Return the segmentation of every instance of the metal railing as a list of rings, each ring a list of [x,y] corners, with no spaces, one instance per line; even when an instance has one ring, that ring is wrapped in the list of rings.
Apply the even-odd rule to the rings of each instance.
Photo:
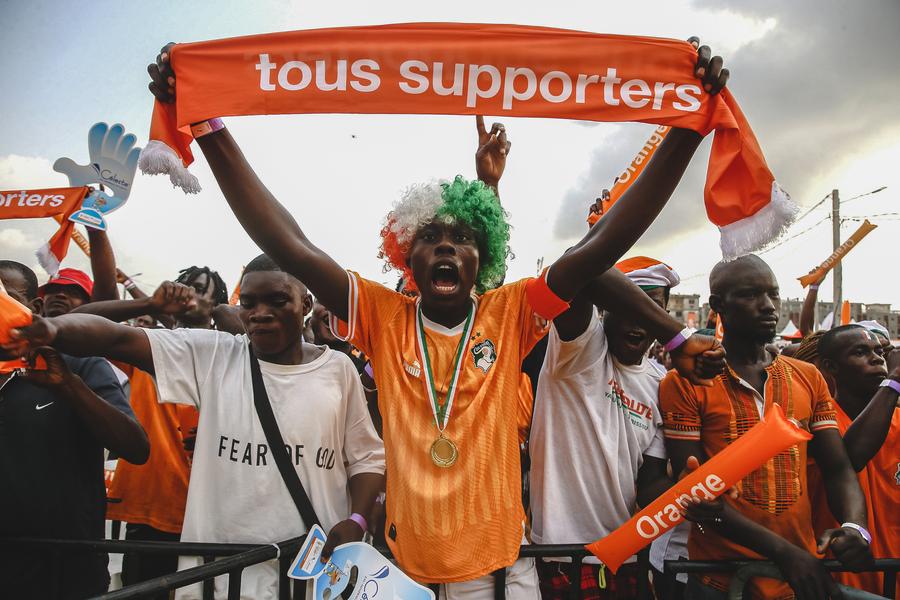
[[[292,587],[286,573],[306,536],[302,536],[271,544],[229,544],[162,542],[117,540],[69,540],[34,538],[0,538],[0,547],[44,549],[51,553],[55,561],[63,560],[65,554],[73,552],[92,552],[154,554],[202,557],[204,564],[149,580],[98,596],[96,600],[138,600],[197,583],[202,583],[204,600],[212,600],[214,593],[214,578],[224,575],[228,577],[228,600],[237,600],[240,596],[241,581],[244,568],[275,559],[279,560],[279,599],[290,600]],[[763,561],[680,561],[665,562],[666,573],[734,573],[728,600],[741,600],[747,581],[756,576],[782,578],[774,563]],[[583,544],[566,545],[523,545],[519,557],[540,558],[568,558],[569,598],[574,600],[582,598],[581,573],[583,561],[589,554]],[[884,573],[883,597],[894,599],[900,558],[877,559],[872,570]],[[648,553],[646,549],[638,554],[638,599],[649,600],[654,597],[650,591]],[[500,570],[495,575],[495,599],[505,599],[505,570]],[[878,597],[845,587],[845,598],[864,600]],[[838,561],[826,560],[823,565],[831,572],[848,571]],[[294,598],[303,598],[302,589],[306,583],[294,581]],[[387,548],[378,548],[385,556],[391,556]]]
[[[748,581],[754,577],[765,577],[777,579],[784,579],[774,563],[767,561],[700,561],[680,560],[664,562],[666,572],[694,574],[717,572],[722,573],[733,573],[729,591],[729,600],[741,600]],[[877,596],[848,586],[839,586],[848,600],[856,599],[861,600],[877,598],[887,598],[895,600],[898,570],[900,572],[900,558],[875,559],[872,571],[884,573],[882,596]],[[836,560],[824,560],[824,567],[831,572],[849,572],[849,570]]]

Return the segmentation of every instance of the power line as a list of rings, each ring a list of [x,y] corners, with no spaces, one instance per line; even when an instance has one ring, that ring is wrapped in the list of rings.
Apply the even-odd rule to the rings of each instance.
[[[758,254],[762,254],[767,253],[783,245],[788,242],[809,232],[821,224],[830,219],[830,215],[827,215],[806,229],[789,237],[783,239],[776,244],[759,252]]]
[[[798,222],[807,216],[832,196],[828,192],[821,200],[811,207],[794,221]],[[883,186],[876,189],[847,199],[840,202],[842,204],[870,195],[878,193],[886,189],[888,186]]]
[[[808,233],[823,223],[831,219],[831,215],[829,214],[805,229],[795,234],[781,240],[776,244],[770,247],[760,251],[756,254],[765,254],[795,239]],[[878,218],[883,218],[883,220],[900,220],[900,212],[895,212],[891,213],[881,213],[872,215],[852,216],[841,218],[841,222],[848,221],[861,221],[865,219]],[[811,213],[831,197],[831,193],[825,195],[822,199],[810,208],[794,221],[795,224],[800,221]],[[883,191],[888,186],[883,186],[874,190],[847,199],[840,202],[841,205],[847,202]],[[708,272],[701,272],[686,277],[682,277],[681,281],[687,281],[708,275]],[[898,219],[885,218],[887,217],[898,217]]]
[[[882,213],[870,215],[855,215],[844,217],[843,216],[842,220],[850,220],[857,221],[861,220],[874,218],[896,216],[900,216],[900,212],[891,212],[889,213]]]
[[[876,189],[866,193],[860,194],[856,196],[847,199],[840,202],[840,204],[843,204],[859,198],[878,193],[886,189],[888,186],[883,186]]]
[[[795,220],[795,222],[798,222],[804,218],[821,205],[828,199],[831,197],[831,193],[825,195],[822,199],[810,208],[802,215]]]

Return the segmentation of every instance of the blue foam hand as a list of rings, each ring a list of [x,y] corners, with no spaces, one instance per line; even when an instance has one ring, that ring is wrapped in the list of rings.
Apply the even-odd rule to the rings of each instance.
[[[124,125],[116,124],[111,127],[101,122],[92,126],[88,134],[89,164],[81,165],[66,157],[58,159],[53,166],[54,170],[68,176],[70,185],[75,187],[99,183],[108,187],[112,192],[111,196],[102,192],[93,193],[85,202],[85,207],[89,206],[105,214],[122,206],[129,196],[134,178],[141,149],[135,146],[137,139],[135,135],[125,133]]]

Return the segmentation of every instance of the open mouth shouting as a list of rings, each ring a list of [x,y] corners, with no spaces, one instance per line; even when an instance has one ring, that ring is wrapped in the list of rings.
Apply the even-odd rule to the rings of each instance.
[[[456,264],[449,262],[443,262],[435,265],[432,270],[431,283],[432,291],[437,295],[452,295],[459,289],[459,270]]]
[[[647,333],[640,329],[632,329],[627,331],[623,335],[624,341],[630,346],[634,348],[640,347],[647,339]]]

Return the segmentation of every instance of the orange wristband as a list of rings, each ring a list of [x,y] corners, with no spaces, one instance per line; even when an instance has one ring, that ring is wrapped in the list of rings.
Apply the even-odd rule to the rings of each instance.
[[[542,318],[550,321],[564,312],[569,308],[570,304],[554,293],[549,287],[546,280],[548,269],[545,269],[539,277],[533,278],[526,283],[526,297],[535,313]]]

